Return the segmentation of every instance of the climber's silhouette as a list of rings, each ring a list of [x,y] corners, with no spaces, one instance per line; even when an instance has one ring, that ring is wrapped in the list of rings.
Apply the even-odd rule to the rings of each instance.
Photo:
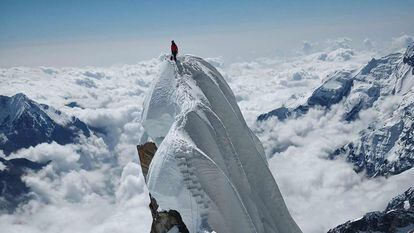
[[[178,53],[178,48],[173,39],[171,42],[171,54],[172,52],[171,60],[177,61],[176,57]]]

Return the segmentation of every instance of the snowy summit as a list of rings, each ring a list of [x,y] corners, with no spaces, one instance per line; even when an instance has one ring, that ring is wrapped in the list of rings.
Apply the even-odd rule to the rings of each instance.
[[[236,102],[235,96],[222,76],[215,68],[201,58],[187,55],[179,58],[177,62],[165,60],[161,66],[158,78],[154,81],[146,100],[143,113],[142,122],[145,131],[141,142],[147,141],[148,137],[155,141],[158,149],[151,163],[147,177],[149,192],[157,201],[161,209],[167,210],[173,209],[179,212],[190,232],[235,232],[290,233],[301,232],[288,211],[282,196],[268,166],[262,145],[247,125]]]

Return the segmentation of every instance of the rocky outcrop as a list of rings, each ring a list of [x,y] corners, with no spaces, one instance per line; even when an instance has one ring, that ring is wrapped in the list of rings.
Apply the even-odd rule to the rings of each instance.
[[[414,189],[410,188],[402,194],[392,199],[385,210],[381,212],[378,211],[365,214],[362,218],[347,222],[327,232],[330,233],[369,233],[373,232],[380,233],[407,233],[414,232]]]
[[[404,55],[403,59],[403,63],[410,65],[412,68],[413,66],[412,73],[414,76],[414,42],[407,50]]]
[[[158,207],[159,207],[155,199],[150,194],[150,199],[151,201],[149,206],[151,210],[153,221],[151,228],[151,232],[149,233],[166,233],[173,229],[173,228],[177,228],[178,232],[181,233],[189,233],[188,229],[183,221],[181,216],[179,212],[175,210],[162,211],[158,211]]]
[[[173,228],[177,228],[179,233],[189,233],[189,232],[179,212],[175,210],[164,210],[160,211],[158,210],[159,206],[155,198],[150,194],[150,201],[149,208],[150,208],[153,220],[150,233],[166,233],[173,229]],[[154,156],[157,150],[155,143],[151,142],[147,142],[141,145],[137,145],[137,148],[141,166],[141,169],[144,177],[146,181],[149,167]]]
[[[155,153],[157,149],[156,144],[152,142],[148,142],[142,145],[138,145],[137,148],[141,166],[141,169],[145,179],[145,181],[148,173],[148,171],[149,167],[153,157],[154,157]]]

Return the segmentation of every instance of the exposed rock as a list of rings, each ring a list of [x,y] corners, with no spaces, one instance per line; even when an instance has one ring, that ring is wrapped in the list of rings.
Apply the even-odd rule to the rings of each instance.
[[[179,232],[180,233],[187,233],[189,232],[183,221],[179,212],[175,210],[162,211],[158,211],[159,206],[155,198],[150,194],[150,202],[149,206],[152,215],[153,221],[151,229],[151,233],[167,233],[176,226]],[[137,148],[140,161],[141,167],[145,180],[146,180],[147,175],[150,164],[157,150],[155,143],[151,142],[147,142],[142,145],[137,145]]]
[[[414,232],[414,189],[410,188],[402,194],[392,199],[389,203],[386,209],[382,212],[377,211],[368,213],[359,219],[347,222],[327,232],[330,233],[369,233],[373,232],[380,233],[410,233]]]
[[[137,148],[141,166],[141,170],[142,170],[145,180],[146,179],[149,167],[152,160],[156,152],[157,148],[154,142],[148,142],[142,145],[137,145]]]
[[[410,45],[404,55],[403,59],[403,63],[410,65],[412,68],[412,73],[414,76],[414,42],[411,46]]]
[[[83,107],[76,102],[74,101],[71,102],[65,105],[66,106],[72,108],[78,108],[85,109]]]
[[[181,216],[179,212],[175,210],[162,211],[158,211],[158,207],[159,207],[155,199],[150,194],[150,197],[151,201],[149,206],[151,210],[153,221],[151,228],[151,233],[166,233],[168,232],[175,227],[177,227],[179,232],[182,233],[189,233],[188,229],[183,221]]]

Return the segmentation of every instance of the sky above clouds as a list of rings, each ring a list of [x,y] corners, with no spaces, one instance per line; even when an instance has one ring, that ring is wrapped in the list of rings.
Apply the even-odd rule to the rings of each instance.
[[[414,31],[412,24],[414,16],[410,10],[414,8],[414,2],[406,0],[392,1],[379,0],[357,1],[328,1],[324,0],[306,1],[191,1],[184,0],[176,1],[38,1],[31,0],[22,1],[2,0],[0,4],[0,67],[27,65],[32,66],[41,65],[64,66],[107,65],[125,63],[135,63],[141,60],[157,57],[161,52],[168,52],[170,39],[174,39],[178,42],[181,52],[213,57],[221,56],[229,60],[241,60],[247,58],[290,54],[293,49],[301,46],[302,41],[316,41],[329,38],[348,37],[360,43],[366,38],[381,40],[389,39],[405,34],[413,35]]]

